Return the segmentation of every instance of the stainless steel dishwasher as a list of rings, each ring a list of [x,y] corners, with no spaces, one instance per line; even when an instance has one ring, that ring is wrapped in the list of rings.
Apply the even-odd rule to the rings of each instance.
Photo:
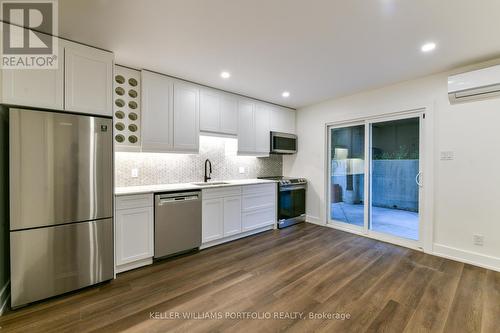
[[[202,232],[202,210],[201,191],[191,191],[187,192],[166,193],[155,195],[155,218],[154,245],[155,249],[154,258],[160,258],[180,253],[199,248],[201,244]]]

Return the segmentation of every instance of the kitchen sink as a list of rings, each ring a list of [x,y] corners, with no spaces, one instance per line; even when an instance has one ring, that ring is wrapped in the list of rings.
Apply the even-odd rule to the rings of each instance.
[[[196,182],[191,184],[201,186],[209,186],[222,185],[231,184],[227,182]]]

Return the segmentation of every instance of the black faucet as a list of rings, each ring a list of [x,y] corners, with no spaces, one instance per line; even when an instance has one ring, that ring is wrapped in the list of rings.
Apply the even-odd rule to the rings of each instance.
[[[205,162],[205,169],[204,182],[207,182],[211,179],[212,167],[211,161],[208,159],[206,159]],[[208,173],[207,171],[207,164],[209,168],[209,169]]]

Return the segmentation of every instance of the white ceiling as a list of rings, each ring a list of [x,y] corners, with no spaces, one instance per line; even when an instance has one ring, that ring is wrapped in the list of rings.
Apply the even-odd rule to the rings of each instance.
[[[140,68],[145,68],[291,107],[300,107],[328,99],[429,74],[500,55],[500,0],[237,0],[59,0],[59,28],[61,36],[114,51],[117,63]],[[435,41],[439,47],[431,54],[420,53],[420,46],[428,41]],[[219,73],[223,70],[231,71],[232,77],[228,80],[221,79]],[[287,99],[280,97],[283,90],[291,91],[291,97]]]

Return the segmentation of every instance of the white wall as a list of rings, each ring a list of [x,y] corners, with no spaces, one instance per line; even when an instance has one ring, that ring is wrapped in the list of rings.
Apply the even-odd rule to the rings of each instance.
[[[322,224],[326,223],[325,188],[326,184],[325,175],[325,123],[334,122],[430,106],[432,114],[430,118],[435,128],[425,134],[429,146],[434,145],[434,152],[429,161],[430,167],[434,169],[434,181],[430,184],[433,214],[426,219],[434,219],[433,236],[429,252],[495,269],[500,271],[500,98],[457,105],[450,105],[447,95],[447,78],[450,72],[430,76],[390,86],[324,102],[298,110],[297,115],[297,132],[299,139],[298,154],[284,157],[284,175],[295,176],[307,177],[309,184],[307,199],[307,213],[309,221]],[[456,158],[452,161],[439,161],[439,151],[454,151]],[[474,246],[472,240],[474,234],[480,234],[485,236],[484,246]],[[456,73],[487,65],[498,64],[500,59],[491,62],[452,71]]]

